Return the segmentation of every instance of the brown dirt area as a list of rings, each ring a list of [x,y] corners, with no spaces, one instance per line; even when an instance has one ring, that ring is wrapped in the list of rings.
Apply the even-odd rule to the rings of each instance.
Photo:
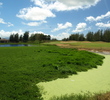
[[[97,100],[110,100],[110,92],[97,96]]]
[[[75,48],[79,50],[84,50],[92,52],[106,54],[110,54],[110,50],[103,49],[89,48],[85,48],[82,46],[73,46],[69,44],[59,44],[61,43],[57,44],[56,45],[62,48]],[[73,43],[73,41],[69,41],[70,44],[71,43]],[[68,43],[69,42],[62,42],[63,43]],[[86,43],[91,43],[87,41]]]

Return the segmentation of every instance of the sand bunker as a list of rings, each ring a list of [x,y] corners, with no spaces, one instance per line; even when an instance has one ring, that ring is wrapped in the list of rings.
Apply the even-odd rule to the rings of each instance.
[[[53,81],[47,82],[42,82],[38,84],[37,85],[42,89],[43,87],[42,95],[44,99],[45,100],[50,100],[48,99],[54,96],[60,96],[62,95],[76,93],[74,94],[81,93],[85,93],[89,91],[89,92],[93,93],[97,93],[106,91],[110,91],[110,55],[104,55],[105,57],[104,62],[102,66],[98,66],[98,68],[97,69],[93,69],[86,72],[79,72],[78,75],[73,75],[68,77],[70,78],[60,79],[58,79]]]

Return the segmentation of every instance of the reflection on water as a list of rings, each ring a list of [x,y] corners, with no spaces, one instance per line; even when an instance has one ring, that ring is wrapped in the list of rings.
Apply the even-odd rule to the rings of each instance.
[[[25,46],[31,46],[28,44],[3,44],[1,45],[0,46],[1,47],[12,47]]]

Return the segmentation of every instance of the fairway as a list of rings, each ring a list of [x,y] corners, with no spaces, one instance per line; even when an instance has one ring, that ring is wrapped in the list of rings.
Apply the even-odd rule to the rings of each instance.
[[[53,41],[55,42],[43,43],[45,44],[49,44],[53,45],[51,44],[55,45],[66,48],[78,48],[76,49],[83,50],[81,49],[86,50],[92,50],[97,51],[95,50],[102,51],[110,51],[110,43],[108,42],[109,43],[105,42],[97,42],[83,41]]]
[[[44,100],[50,100],[48,99],[54,96],[56,96],[61,97],[59,96],[67,94],[69,95],[73,93],[77,94],[81,93],[81,94],[90,92],[91,93],[99,93],[103,92],[110,91],[110,71],[109,73],[110,69],[110,63],[109,58],[110,60],[110,55],[104,55],[105,57],[104,62],[102,66],[98,66],[98,69],[94,69],[90,70],[87,72],[81,72],[77,74],[79,75],[75,75],[69,76],[69,78],[62,79],[58,79],[50,82],[42,82],[38,84],[37,84],[41,90],[43,89],[42,93],[44,93],[43,96]]]

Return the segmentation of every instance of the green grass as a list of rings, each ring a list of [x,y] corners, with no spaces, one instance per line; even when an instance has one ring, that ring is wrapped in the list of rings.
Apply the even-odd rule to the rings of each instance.
[[[75,49],[67,49],[61,48],[54,46],[32,46],[30,47],[1,47],[0,50],[0,100],[42,100],[42,98],[38,88],[36,85],[37,83],[41,82],[55,80],[53,79],[68,77],[68,75],[74,74],[78,74],[76,73],[82,71],[86,71],[89,69],[98,67],[95,65],[101,65],[103,62],[104,57],[96,54],[85,51],[79,51]]]
[[[48,44],[52,45],[53,43],[53,45],[62,44],[68,44],[68,47],[71,48],[83,49],[87,49],[90,50],[88,49],[93,50],[91,49],[98,50],[103,50],[101,51],[106,50],[110,51],[110,43],[108,42],[95,42],[81,41],[82,42],[78,41],[57,41],[55,42],[51,42],[45,43],[43,44]],[[65,47],[67,47],[66,45]],[[64,45],[63,46],[64,48]]]
[[[102,42],[93,42],[89,43],[79,42],[77,43],[68,43],[71,45],[79,48],[92,49],[106,50],[110,50],[110,43]]]

